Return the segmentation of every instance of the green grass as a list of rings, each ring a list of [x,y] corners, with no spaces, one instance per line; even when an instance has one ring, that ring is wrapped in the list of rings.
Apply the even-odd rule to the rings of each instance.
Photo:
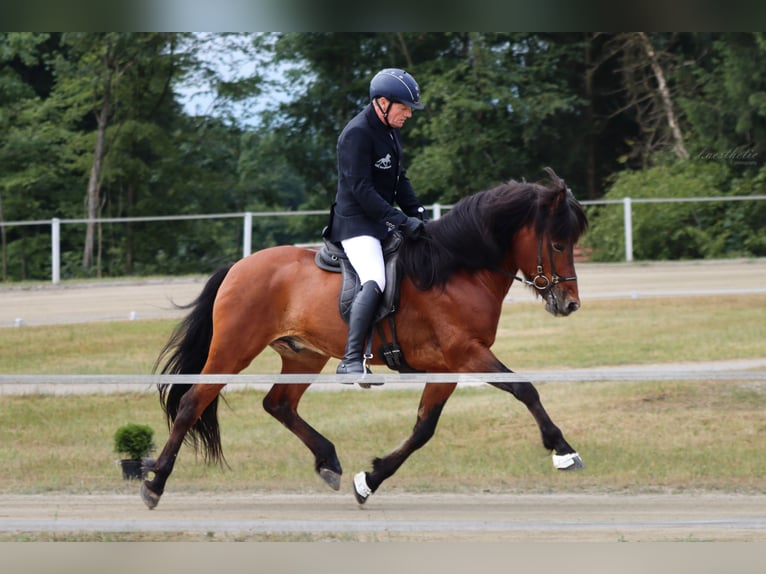
[[[459,388],[447,404],[435,437],[382,486],[383,490],[430,491],[639,491],[702,489],[764,493],[766,421],[766,383],[713,382],[704,380],[687,382],[617,382],[540,384],[539,389],[547,410],[585,460],[586,470],[574,474],[554,472],[532,417],[514,397],[491,388]],[[763,357],[763,326],[766,319],[766,296],[730,296],[713,301],[701,298],[592,301],[570,318],[554,319],[535,304],[508,305],[494,350],[509,367],[518,370]],[[122,479],[111,448],[116,427],[131,421],[152,425],[158,445],[168,436],[155,393],[135,392],[116,395],[66,396],[0,396],[0,493],[29,493],[51,491],[136,493],[136,484]],[[300,442],[261,409],[262,391],[226,390],[229,406],[220,406],[223,443],[230,469],[206,465],[184,446],[167,488],[182,491],[269,490],[312,492],[327,488],[314,474],[312,456]],[[0,373],[148,373],[173,324],[165,321],[135,322],[0,329]],[[371,457],[387,454],[411,432],[420,393],[386,388],[371,391],[309,392],[301,403],[301,415],[335,443],[348,480],[355,471],[369,468]],[[250,369],[251,373],[276,369],[275,354],[271,352]]]
[[[493,350],[506,365],[515,370],[589,367],[686,361],[722,360],[763,357],[764,329],[766,322],[766,295],[736,295],[712,299],[703,297],[586,301],[580,311],[566,318],[554,318],[544,311],[540,303],[514,303],[506,305]],[[75,374],[145,374],[150,372],[158,354],[175,325],[174,321],[130,321],[0,329],[0,373]],[[280,363],[277,354],[268,349],[249,367],[248,372],[278,372]]]
[[[546,492],[551,491],[638,491],[702,489],[764,493],[763,477],[766,473],[763,439],[766,434],[766,386],[726,382],[541,384],[540,390],[549,413],[584,458],[587,468],[579,473],[555,473],[530,414],[510,396],[490,388],[459,388],[446,407],[435,438],[416,454],[382,488],[417,492],[438,491]],[[55,491],[78,492],[135,492],[136,484],[122,479],[111,448],[114,429],[128,421],[139,421],[154,427],[161,442],[167,436],[154,395],[133,393],[120,395],[3,397],[0,421],[5,446],[0,452],[0,491],[18,493]],[[228,393],[229,406],[220,408],[223,442],[230,469],[206,465],[184,446],[168,488],[184,491],[268,490],[312,492],[327,488],[313,473],[313,458],[302,444],[261,409],[262,391],[239,391]],[[356,471],[369,468],[370,459],[394,449],[410,431],[416,413],[418,392],[401,390],[364,391],[311,392],[302,401],[302,415],[335,443],[348,477]]]
[[[0,329],[0,372],[8,374],[30,373],[39,374],[145,374],[150,373],[158,353],[171,333],[173,326],[172,321],[125,321]]]
[[[524,369],[594,367],[686,361],[699,361],[753,358],[764,358],[764,326],[766,319],[766,295],[743,295],[714,298],[694,297],[586,301],[578,312],[566,318],[554,318],[540,312],[536,305],[508,306],[501,323],[494,352],[512,368]]]

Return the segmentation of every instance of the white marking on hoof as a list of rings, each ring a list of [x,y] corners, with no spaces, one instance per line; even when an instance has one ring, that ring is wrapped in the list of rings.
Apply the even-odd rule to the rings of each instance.
[[[552,457],[554,467],[559,470],[578,470],[584,468],[584,464],[578,453],[574,452],[569,454],[561,455],[553,454]]]
[[[356,500],[360,505],[365,503],[368,498],[372,493],[372,491],[367,484],[366,479],[366,472],[359,472],[354,477],[354,489]]]

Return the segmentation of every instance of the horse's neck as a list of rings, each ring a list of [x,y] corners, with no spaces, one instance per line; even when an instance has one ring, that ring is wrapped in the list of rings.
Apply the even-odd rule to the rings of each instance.
[[[493,298],[497,300],[500,306],[508,293],[514,281],[513,276],[518,270],[515,268],[508,269],[504,265],[502,269],[492,270],[486,270],[479,272],[481,276],[481,280],[491,292]]]

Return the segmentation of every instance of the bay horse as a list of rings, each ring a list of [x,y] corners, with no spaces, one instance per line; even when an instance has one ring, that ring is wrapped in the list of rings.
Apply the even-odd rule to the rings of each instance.
[[[584,211],[562,179],[546,167],[548,183],[511,182],[465,197],[441,218],[427,222],[424,238],[402,241],[398,265],[401,277],[400,298],[394,325],[407,364],[416,371],[438,373],[512,373],[491,351],[506,295],[516,279],[528,284],[545,303],[545,309],[555,316],[567,316],[581,307],[572,248],[588,226]],[[259,251],[213,273],[161,352],[154,368],[164,374],[237,374],[268,346],[281,355],[282,373],[319,373],[331,357],[342,358],[348,330],[337,309],[341,275],[321,270],[314,262],[316,251],[294,246],[278,246]],[[142,482],[141,497],[149,509],[157,506],[183,442],[202,448],[207,461],[224,461],[216,409],[223,384],[197,384],[159,384],[160,398],[171,434],[157,459],[147,463],[153,477]],[[432,438],[441,412],[458,383],[425,383],[411,435],[387,455],[373,460],[371,471],[357,473],[353,481],[354,493],[360,505],[412,455]],[[333,489],[338,491],[343,472],[333,444],[298,414],[298,404],[310,384],[274,384],[263,398],[263,408],[299,438],[314,455],[315,472]],[[564,470],[582,469],[583,461],[545,411],[537,391],[531,382],[489,383],[511,394],[526,406],[539,427],[544,448],[552,452],[554,467]],[[380,334],[374,334],[372,349],[380,347]],[[391,327],[384,321],[385,336],[391,337]],[[371,362],[381,364],[379,355]]]

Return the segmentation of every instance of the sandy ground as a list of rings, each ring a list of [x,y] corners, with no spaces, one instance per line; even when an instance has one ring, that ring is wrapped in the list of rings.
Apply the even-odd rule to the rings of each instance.
[[[200,493],[192,495],[168,492],[155,510],[147,510],[137,495],[113,494],[88,494],[0,495],[0,533],[25,532],[68,533],[80,532],[127,533],[141,532],[153,540],[178,539],[264,540],[269,539],[371,541],[591,541],[606,542],[629,541],[727,541],[766,542],[766,496],[701,493],[665,494],[423,494],[377,493],[363,506],[357,505],[351,493],[321,494],[296,494]]]
[[[136,495],[106,493],[85,495],[61,493],[37,495],[0,495],[0,535],[5,539],[24,539],[24,532],[45,533],[100,532],[138,532],[150,539],[254,539],[409,541],[433,540],[502,541],[675,541],[679,540],[766,541],[766,495],[743,495],[708,493],[652,494],[575,494],[517,495],[484,493],[473,495],[376,493],[363,508],[356,504],[351,493],[292,495],[273,493],[167,493],[156,510],[148,511],[140,500],[136,487]],[[0,327],[110,320],[135,320],[182,316],[172,303],[188,304],[201,290],[204,278],[16,288],[0,286]],[[600,297],[701,296],[713,297],[729,293],[766,293],[766,259],[705,262],[634,264],[579,264],[578,270],[582,302]],[[532,301],[528,290],[515,286],[511,292],[510,302]]]

